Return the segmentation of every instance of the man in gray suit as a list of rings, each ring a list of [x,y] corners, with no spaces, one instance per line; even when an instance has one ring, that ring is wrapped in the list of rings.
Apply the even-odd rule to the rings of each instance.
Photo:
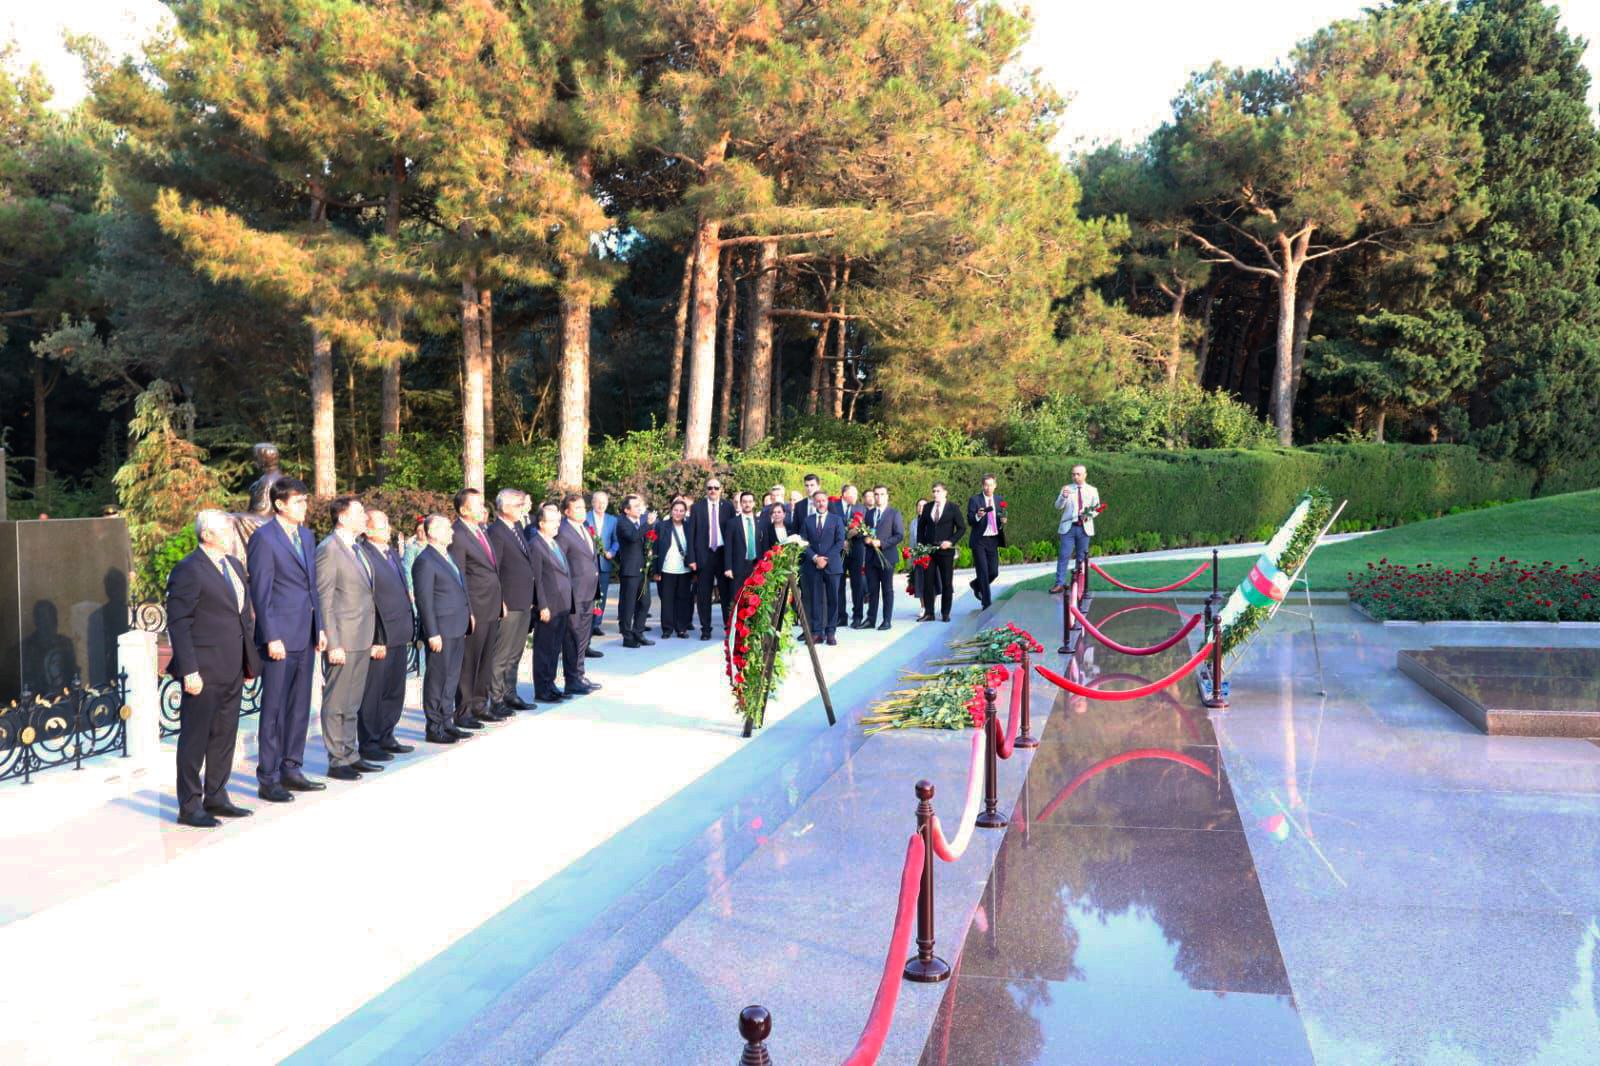
[[[370,663],[385,656],[385,646],[374,644],[376,624],[372,569],[364,554],[357,549],[357,540],[366,530],[366,516],[362,504],[352,496],[339,496],[329,506],[336,528],[317,548],[317,596],[327,638],[321,711],[322,733],[328,753],[330,779],[357,781],[363,773],[381,771],[383,766],[359,758],[357,723]]]

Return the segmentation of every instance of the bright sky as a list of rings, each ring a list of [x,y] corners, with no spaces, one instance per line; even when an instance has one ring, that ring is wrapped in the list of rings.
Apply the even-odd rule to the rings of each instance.
[[[1114,139],[1137,141],[1161,122],[1190,73],[1218,60],[1229,66],[1266,66],[1287,55],[1293,44],[1334,19],[1356,15],[1374,0],[1091,0],[1032,0],[1036,29],[1022,60],[1038,68],[1070,100],[1060,144],[1063,149]],[[17,0],[13,11],[0,17],[0,35],[18,40],[18,61],[39,63],[57,89],[58,103],[68,107],[84,94],[78,65],[59,43],[63,29],[99,35],[118,54],[134,48],[159,22],[164,12],[157,0]],[[1568,29],[1591,42],[1600,40],[1600,0],[1555,0]],[[1600,103],[1600,45],[1590,44],[1585,60],[1593,76],[1590,103]]]

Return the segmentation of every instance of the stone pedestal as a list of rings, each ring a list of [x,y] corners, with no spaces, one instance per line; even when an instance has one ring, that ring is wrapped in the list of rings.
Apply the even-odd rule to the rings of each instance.
[[[159,758],[161,752],[159,702],[160,677],[157,671],[157,638],[155,634],[131,629],[118,637],[118,656],[120,668],[127,674],[127,703],[132,712],[127,721],[129,757],[140,765],[147,765]]]

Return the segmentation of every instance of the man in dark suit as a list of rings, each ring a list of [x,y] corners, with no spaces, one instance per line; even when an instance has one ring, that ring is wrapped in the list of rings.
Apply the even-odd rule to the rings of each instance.
[[[871,628],[875,625],[883,631],[891,628],[894,598],[894,573],[900,547],[905,537],[903,518],[898,510],[890,506],[888,488],[880,485],[873,490],[866,520],[869,531],[865,563],[865,580],[867,588],[867,616],[858,628]],[[877,623],[880,601],[882,606],[882,623]]]
[[[731,604],[731,585],[725,574],[724,527],[734,513],[733,505],[722,498],[722,487],[720,478],[712,477],[705,483],[705,497],[691,505],[688,520],[689,567],[693,575],[694,595],[700,623],[700,640],[711,640],[711,605],[714,589],[720,598],[724,630],[727,629]]]
[[[937,578],[937,585],[941,599],[941,616],[943,621],[949,622],[953,595],[952,578],[956,551],[955,546],[966,529],[960,510],[948,501],[946,487],[940,482],[933,486],[932,499],[923,510],[918,522],[917,543],[934,546],[931,567]],[[923,612],[917,621],[929,621],[933,620],[934,584],[924,580]]]
[[[839,510],[847,533],[844,552],[844,573],[840,575],[837,597],[837,626],[846,626],[846,588],[849,592],[850,628],[861,628],[865,602],[865,579],[864,570],[866,555],[865,535],[852,538],[847,535],[853,516],[859,514],[865,523],[865,508],[860,504],[858,488],[852,484],[846,484],[841,488]]]
[[[646,532],[651,528],[645,521],[645,503],[636,493],[624,497],[622,514],[615,525],[616,550],[615,571],[619,578],[618,620],[624,647],[631,648],[653,645],[654,641],[647,638],[645,632],[650,603]]]
[[[270,802],[289,802],[294,791],[318,791],[326,788],[325,783],[306,778],[302,770],[309,718],[312,674],[316,656],[327,648],[318,602],[314,538],[304,526],[309,491],[299,479],[285,477],[273,482],[269,494],[274,516],[255,530],[247,545],[247,570],[263,681],[258,731],[258,796]]]
[[[173,654],[167,671],[182,684],[177,762],[178,823],[200,829],[220,826],[219,817],[246,817],[253,812],[231,803],[226,788],[235,752],[242,688],[246,678],[255,676],[261,670],[254,635],[254,619],[243,566],[232,555],[234,543],[233,523],[222,511],[206,510],[196,515],[195,530],[199,547],[179,561],[169,575],[166,594],[168,637]]]
[[[567,631],[575,621],[577,606],[573,585],[572,564],[558,538],[563,519],[558,505],[547,503],[540,507],[538,524],[535,535],[529,542],[535,562],[536,585],[535,598],[539,619],[535,631],[534,658],[535,700],[556,704],[568,695],[555,685],[555,675],[567,638]]]
[[[967,506],[966,518],[969,529],[975,576],[970,585],[977,594],[981,609],[987,609],[992,603],[990,585],[998,577],[999,549],[1006,546],[1005,519],[1005,500],[996,493],[996,477],[987,473],[982,480],[982,491],[970,497]]]
[[[404,712],[408,652],[415,639],[415,621],[403,563],[391,543],[392,534],[387,514],[380,510],[368,510],[367,530],[359,546],[372,572],[377,624],[374,647],[383,647],[384,655],[371,661],[357,722],[359,752],[363,760],[382,763],[415,749],[397,741],[393,733]]]
[[[475,624],[464,578],[449,552],[455,528],[445,516],[433,514],[423,522],[427,544],[413,561],[412,572],[419,631],[427,649],[423,683],[423,702],[426,721],[426,739],[431,743],[452,744],[470,734],[456,726],[460,676],[466,641]]]
[[[755,512],[755,498],[753,493],[746,491],[740,494],[738,512],[729,519],[724,528],[723,536],[726,567],[723,577],[730,582],[731,592],[730,600],[737,597],[738,592],[752,571],[760,555],[759,545],[758,518]]]
[[[475,625],[465,642],[456,711],[457,725],[465,730],[480,730],[486,721],[499,721],[513,713],[496,711],[488,703],[489,680],[493,670],[492,656],[499,624],[506,607],[499,579],[495,554],[482,527],[488,516],[482,493],[475,489],[464,488],[455,495],[454,504],[457,515],[450,546],[451,558],[464,577]]]
[[[503,489],[496,495],[495,504],[498,517],[490,525],[486,536],[494,554],[506,612],[498,627],[492,658],[487,697],[491,707],[527,710],[533,706],[522,700],[517,689],[519,667],[529,634],[534,592],[534,563],[520,522],[531,511],[531,497],[519,489]]]
[[[603,653],[590,648],[595,603],[598,596],[599,572],[599,554],[585,522],[586,507],[582,494],[567,493],[562,500],[562,519],[557,536],[570,568],[576,612],[563,642],[564,690],[568,695],[581,695],[598,689],[602,686],[586,677],[586,659],[601,657]]]
[[[356,782],[363,774],[382,771],[383,765],[359,758],[357,721],[375,646],[384,655],[383,645],[375,645],[376,621],[372,571],[363,554],[357,551],[356,540],[367,528],[364,507],[352,496],[340,496],[331,501],[330,512],[336,526],[317,549],[317,587],[320,611],[328,634],[321,705],[322,732],[329,762],[329,778]]]
[[[805,585],[803,592],[814,636],[829,645],[836,645],[837,600],[838,580],[843,571],[844,529],[842,519],[829,511],[826,494],[819,489],[812,497],[813,503],[802,526],[796,531],[808,541],[802,554],[801,573]]]

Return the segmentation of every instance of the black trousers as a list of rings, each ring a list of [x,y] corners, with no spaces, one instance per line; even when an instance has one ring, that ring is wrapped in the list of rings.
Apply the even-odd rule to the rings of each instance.
[[[456,711],[456,701],[467,637],[444,637],[442,650],[436,653],[430,648],[426,649],[423,691],[423,704],[427,726],[430,731],[441,730],[453,722]]]
[[[999,537],[981,536],[974,537],[971,544],[975,571],[973,586],[981,604],[986,607],[991,603],[990,584],[998,577],[999,559]]]
[[[595,620],[592,606],[581,606],[578,611],[570,616],[567,632],[563,639],[563,659],[565,679],[568,684],[583,679],[586,673],[586,654],[592,638],[592,630]]]
[[[408,645],[386,645],[385,659],[370,662],[357,722],[358,747],[361,752],[377,751],[383,744],[395,742],[394,731],[403,714],[406,682]]]
[[[891,565],[880,565],[873,559],[869,559],[863,581],[866,587],[866,622],[875,623],[879,620],[880,601],[882,610],[882,622],[892,621],[894,595],[894,584],[895,574]]]
[[[226,784],[230,776],[235,752],[241,696],[244,681],[242,672],[226,680],[202,678],[202,692],[196,696],[182,694],[180,709],[180,729],[177,750],[177,796],[180,814],[197,814],[204,804],[227,801]]]
[[[813,635],[818,640],[834,634],[837,626],[838,596],[842,576],[817,570],[813,565],[803,569],[803,594]]]
[[[939,596],[941,603],[941,616],[946,618],[950,615],[953,596],[953,587],[954,549],[935,550],[931,557],[931,564],[924,575],[923,588],[923,605],[925,613],[932,614],[935,595]]]
[[[724,574],[725,564],[724,559],[726,547],[711,551],[708,562],[694,576],[694,597],[702,632],[711,628],[711,605],[713,588],[717,590],[720,597],[722,618],[725,628],[727,625],[732,597],[731,582]]]
[[[661,609],[661,625],[663,633],[672,632],[687,632],[693,621],[694,594],[691,574],[672,574],[663,572],[660,581]]]
[[[618,615],[620,633],[625,637],[637,638],[644,635],[650,604],[649,583],[643,575],[623,575],[619,582]]]
[[[552,613],[549,621],[536,621],[534,633],[534,667],[535,695],[547,694],[555,689],[555,679],[560,659],[573,616],[561,613]]]
[[[600,614],[594,616],[591,630],[591,634],[601,634],[601,625],[605,610],[608,604],[608,595],[613,576],[613,570],[600,570],[597,592],[596,605],[600,610]]]
[[[493,655],[499,624],[498,619],[491,618],[487,623],[482,619],[476,619],[473,631],[466,636],[458,685],[456,710],[458,715],[477,712],[485,707],[493,671]]]

